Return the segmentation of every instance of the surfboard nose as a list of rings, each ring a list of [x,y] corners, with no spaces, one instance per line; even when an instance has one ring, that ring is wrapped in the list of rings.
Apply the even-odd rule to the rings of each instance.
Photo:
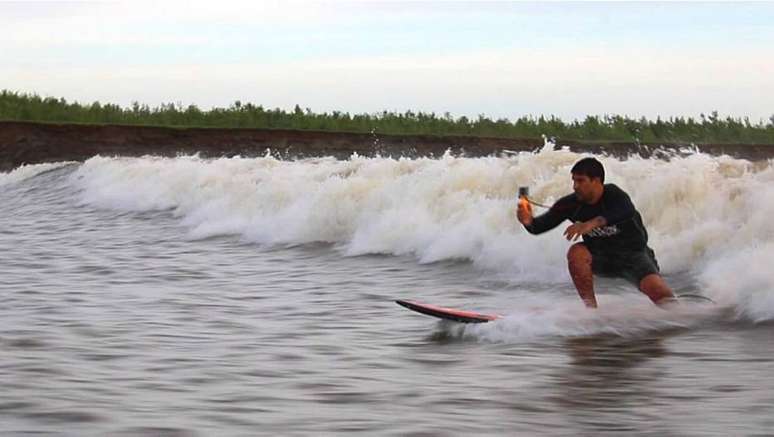
[[[501,317],[497,315],[485,314],[437,306],[409,300],[396,300],[395,302],[400,305],[413,311],[442,319],[449,320],[461,323],[483,323],[495,320]]]

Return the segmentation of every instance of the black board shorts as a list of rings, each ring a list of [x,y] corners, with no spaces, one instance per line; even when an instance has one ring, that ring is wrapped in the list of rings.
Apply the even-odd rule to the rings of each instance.
[[[592,252],[592,273],[602,276],[623,278],[638,286],[643,278],[651,274],[658,274],[660,271],[654,252],[651,248],[647,247],[639,251],[611,252]]]

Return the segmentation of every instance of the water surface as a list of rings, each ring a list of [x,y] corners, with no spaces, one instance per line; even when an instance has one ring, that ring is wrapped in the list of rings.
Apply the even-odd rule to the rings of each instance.
[[[567,246],[559,232],[533,238],[513,221],[513,195],[518,185],[530,185],[535,196],[551,201],[569,190],[569,167],[579,156],[566,151],[545,151],[505,158],[402,160],[379,158],[328,159],[284,162],[271,159],[95,158],[84,163],[24,167],[0,176],[0,296],[0,386],[0,433],[7,435],[345,435],[518,435],[761,435],[774,431],[774,323],[774,280],[769,263],[774,251],[772,164],[696,155],[664,161],[607,159],[609,177],[629,191],[643,214],[666,277],[678,291],[710,295],[718,305],[688,305],[670,312],[658,310],[622,281],[598,281],[599,311],[585,311],[570,284],[562,261]],[[398,298],[412,298],[447,306],[501,313],[504,319],[476,326],[439,322],[394,305]]]

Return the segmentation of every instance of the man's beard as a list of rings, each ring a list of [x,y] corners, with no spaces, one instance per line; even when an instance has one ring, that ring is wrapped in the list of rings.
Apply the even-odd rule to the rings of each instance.
[[[585,203],[589,203],[590,201],[587,197],[583,196],[580,192],[575,192],[576,197],[580,202]]]

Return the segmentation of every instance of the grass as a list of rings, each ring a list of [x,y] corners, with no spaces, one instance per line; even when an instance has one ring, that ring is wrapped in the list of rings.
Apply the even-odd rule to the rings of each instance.
[[[553,116],[524,116],[513,121],[506,119],[493,120],[482,115],[472,120],[464,116],[455,118],[448,113],[440,114],[408,111],[404,113],[387,112],[352,115],[346,112],[316,113],[297,105],[292,112],[279,109],[267,109],[259,105],[237,101],[227,108],[214,108],[205,112],[194,105],[166,104],[154,108],[134,102],[129,108],[97,102],[86,105],[55,98],[3,90],[0,94],[0,120],[69,123],[145,125],[177,127],[257,128],[311,130],[412,135],[449,135],[512,138],[539,138],[543,135],[561,140],[666,144],[774,144],[774,115],[766,122],[752,122],[747,118],[723,118],[715,111],[698,119],[679,117],[651,120],[645,118],[635,119],[618,115],[588,116],[584,119],[567,122]]]

